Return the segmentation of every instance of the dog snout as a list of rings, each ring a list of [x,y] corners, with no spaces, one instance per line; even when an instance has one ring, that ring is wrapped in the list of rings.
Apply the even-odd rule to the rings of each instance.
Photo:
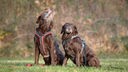
[[[69,27],[67,28],[66,29],[67,34],[68,33],[72,33],[72,29],[73,28]]]

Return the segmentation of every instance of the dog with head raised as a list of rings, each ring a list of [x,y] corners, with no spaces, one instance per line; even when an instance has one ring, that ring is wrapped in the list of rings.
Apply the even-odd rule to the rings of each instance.
[[[36,23],[39,24],[37,28],[36,29],[34,40],[35,46],[35,64],[38,64],[39,58],[40,53],[43,57],[45,64],[46,65],[62,65],[64,57],[62,53],[59,48],[59,46],[56,39],[55,38],[52,32],[51,31],[53,27],[53,18],[55,14],[56,13],[52,10],[54,9],[47,8],[49,9],[45,9],[43,13],[41,13],[37,19]]]

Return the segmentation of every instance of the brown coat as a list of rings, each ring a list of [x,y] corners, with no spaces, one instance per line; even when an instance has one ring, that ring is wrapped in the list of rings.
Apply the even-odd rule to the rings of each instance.
[[[35,64],[38,64],[39,58],[40,53],[43,57],[44,61],[46,65],[62,65],[63,59],[64,58],[62,53],[59,48],[58,43],[56,41],[54,36],[51,32],[52,26],[53,28],[53,24],[52,20],[48,19],[48,17],[46,18],[44,18],[44,14],[45,14],[48,16],[52,15],[53,14],[48,15],[46,14],[48,13],[50,13],[46,11],[46,13],[43,13],[39,16],[36,23],[40,24],[39,25],[36,29],[36,33],[34,38],[35,48]]]
[[[61,31],[62,35],[62,41],[63,47],[65,51],[65,56],[64,60],[63,65],[66,65],[68,59],[70,58],[73,62],[74,63],[78,66],[84,66],[84,65],[88,66],[99,67],[100,65],[99,59],[98,59],[94,53],[88,46],[83,43],[83,42],[81,38],[78,36],[78,32],[76,26],[72,25],[74,24],[67,23],[65,24],[64,24]],[[83,49],[83,45],[84,44],[85,49],[84,47]]]

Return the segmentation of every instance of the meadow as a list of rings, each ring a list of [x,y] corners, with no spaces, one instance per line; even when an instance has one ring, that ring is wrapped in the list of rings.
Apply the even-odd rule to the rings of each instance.
[[[128,72],[128,0],[0,0],[0,8],[1,6],[0,15],[0,72]],[[93,49],[96,53],[99,52],[97,56],[98,56],[101,62],[101,67],[99,68],[87,67],[76,67],[69,59],[68,64],[68,65],[64,67],[60,66],[43,66],[45,67],[35,65],[31,67],[26,67],[26,64],[30,63],[33,64],[34,62],[34,45],[33,38],[35,30],[35,28],[39,25],[36,22],[37,18],[44,9],[49,7],[55,10],[56,14],[54,18],[54,26],[52,30],[56,36],[62,48],[61,39],[61,33],[60,35],[62,25],[68,22],[72,23],[77,26],[78,32],[79,30],[79,35],[84,39],[89,47]],[[44,63],[42,56],[40,59],[40,64]]]
[[[106,54],[104,55],[100,55],[101,66],[100,68],[88,67],[76,67],[69,59],[67,66],[64,67],[60,66],[43,66],[35,65],[30,67],[26,67],[26,64],[30,63],[32,64],[34,63],[34,59],[32,57],[30,58],[0,58],[0,72],[127,72],[128,70],[128,58],[127,54],[121,55],[117,55],[119,54],[115,55]],[[42,58],[41,56],[39,63],[40,61],[40,64],[44,63]]]

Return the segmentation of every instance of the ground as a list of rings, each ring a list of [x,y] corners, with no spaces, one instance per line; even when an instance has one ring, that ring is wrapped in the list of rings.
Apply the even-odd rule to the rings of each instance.
[[[113,58],[115,57],[111,58],[112,57],[105,58],[101,57],[103,58],[100,58],[101,63],[101,67],[100,68],[86,67],[76,67],[69,59],[68,64],[68,65],[64,67],[60,66],[47,66],[41,67],[43,66],[37,66],[35,65],[31,67],[27,67],[25,66],[28,62],[29,63],[33,64],[34,62],[33,58],[24,58],[26,59],[18,58],[19,59],[15,58],[0,58],[0,72],[127,72],[128,70],[128,58],[117,58],[119,57]],[[43,63],[42,59],[40,59],[40,63]]]

